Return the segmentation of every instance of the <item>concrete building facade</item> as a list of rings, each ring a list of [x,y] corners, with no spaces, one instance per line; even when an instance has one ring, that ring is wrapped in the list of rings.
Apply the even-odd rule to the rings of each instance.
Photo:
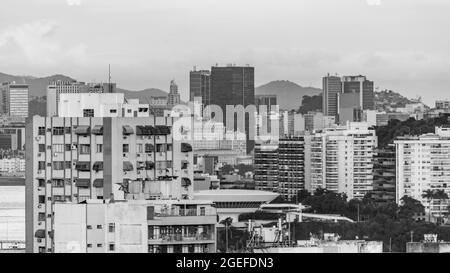
[[[27,125],[26,134],[26,236],[28,252],[52,252],[55,248],[51,237],[53,205],[58,202],[72,202],[77,203],[90,199],[107,199],[111,198],[131,200],[164,199],[188,199],[192,191],[193,169],[193,152],[189,139],[182,136],[178,139],[174,139],[174,118],[166,117],[126,118],[44,117],[34,116]]]

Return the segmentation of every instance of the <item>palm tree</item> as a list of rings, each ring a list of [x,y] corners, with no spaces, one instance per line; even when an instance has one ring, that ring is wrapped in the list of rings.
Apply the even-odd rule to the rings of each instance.
[[[434,199],[440,200],[439,201],[439,220],[441,220],[442,216],[442,201],[444,200],[448,200],[449,198],[448,194],[443,190],[441,188],[440,190],[436,190],[434,193]]]
[[[431,209],[432,201],[435,195],[434,196],[434,191],[433,191],[429,189],[425,191],[424,191],[422,195],[422,199],[423,198],[427,199],[427,201],[429,205],[429,222],[431,222]]]

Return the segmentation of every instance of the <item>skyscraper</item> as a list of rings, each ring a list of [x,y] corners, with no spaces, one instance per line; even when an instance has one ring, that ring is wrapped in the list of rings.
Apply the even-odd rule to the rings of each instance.
[[[299,191],[305,189],[305,144],[304,137],[287,137],[279,140],[278,153],[278,193],[286,199],[286,200],[295,201]]]
[[[28,85],[24,84],[18,84],[14,83],[4,83],[1,87],[2,104],[3,106],[2,112],[6,115],[15,117],[26,118],[28,117]]]
[[[375,106],[374,99],[374,85],[373,81],[369,81],[365,76],[360,75],[356,76],[346,76],[342,77],[342,91],[344,94],[349,93],[360,93],[359,99],[360,97],[359,107],[363,110],[373,110]]]
[[[211,91],[210,104],[219,106],[222,110],[224,123],[227,124],[227,119],[226,106],[229,105],[233,106],[240,105],[244,107],[255,104],[254,67],[246,66],[238,66],[230,65],[225,67],[213,66],[211,70]],[[245,130],[247,142],[247,153],[249,153],[253,150],[254,144],[254,139],[250,140],[250,134],[249,123],[250,115],[245,115]],[[235,128],[226,128],[229,130],[237,130],[237,121],[235,117]],[[250,129],[255,130],[255,127]]]
[[[168,101],[167,103],[170,108],[180,103],[180,95],[178,92],[178,86],[175,81],[176,80],[171,80],[170,85],[170,91],[168,95]]]
[[[254,160],[254,172],[255,190],[261,190],[277,192],[278,190],[278,144],[272,143],[255,143]]]
[[[190,96],[189,100],[192,101],[197,97],[201,98],[202,105],[209,105],[210,103],[210,76],[211,74],[209,70],[197,70],[194,66],[194,70],[190,72]]]
[[[323,112],[325,116],[333,116],[337,117],[338,113],[338,94],[342,92],[342,87],[341,78],[337,76],[330,76],[329,74],[323,78]]]

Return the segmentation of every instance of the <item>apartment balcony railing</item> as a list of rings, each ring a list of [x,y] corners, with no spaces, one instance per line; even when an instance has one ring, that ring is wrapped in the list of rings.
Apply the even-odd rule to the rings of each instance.
[[[199,234],[184,234],[186,235],[180,234],[170,234],[154,235],[150,235],[148,239],[151,240],[159,240],[167,242],[173,242],[190,241],[215,240],[214,235],[213,233],[203,233]]]
[[[213,216],[217,215],[217,213],[215,209],[207,209],[203,210],[199,209],[180,209],[178,210],[173,210],[161,211],[161,213],[156,213],[155,217],[156,216],[167,217],[174,217],[179,216],[177,217],[184,216]]]

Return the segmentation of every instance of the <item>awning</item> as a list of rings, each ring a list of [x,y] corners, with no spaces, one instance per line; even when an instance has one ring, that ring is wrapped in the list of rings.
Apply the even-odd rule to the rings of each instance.
[[[141,136],[155,135],[155,128],[152,126],[136,126],[136,135]]]
[[[126,126],[123,126],[123,134],[125,135],[129,135],[134,134],[134,131],[132,127],[128,125],[124,125]]]
[[[154,152],[155,149],[153,144],[145,144],[145,151],[146,153],[150,153]]]
[[[152,170],[154,168],[155,164],[154,162],[150,161],[146,161],[145,164],[145,169],[148,170]]]
[[[90,134],[90,126],[81,125],[76,127],[74,132],[76,133],[74,134],[82,135],[86,135]]]
[[[76,187],[85,188],[89,188],[90,186],[90,179],[75,179],[75,183]]]
[[[46,237],[45,230],[41,229],[37,230],[35,233],[35,237],[37,238],[41,238],[41,239]]]
[[[181,181],[181,186],[184,187],[188,187],[192,184],[190,179],[188,178],[183,177]]]
[[[192,152],[192,148],[191,144],[187,143],[182,143],[181,146],[181,152]]]
[[[101,125],[95,125],[92,130],[92,132],[91,130],[92,134],[97,135],[103,135],[103,126]]]
[[[93,170],[98,171],[102,171],[103,169],[103,162],[95,162],[93,166]]]
[[[76,163],[75,169],[79,171],[90,171],[90,162],[83,162],[81,161]]]
[[[128,161],[124,161],[123,164],[123,171],[133,171],[134,168],[133,167],[132,163]]]
[[[102,188],[103,186],[103,184],[104,180],[102,179],[95,179],[93,183],[93,187],[98,188]]]
[[[155,126],[156,135],[169,135],[171,132],[170,127],[169,127],[165,125],[159,125]]]

